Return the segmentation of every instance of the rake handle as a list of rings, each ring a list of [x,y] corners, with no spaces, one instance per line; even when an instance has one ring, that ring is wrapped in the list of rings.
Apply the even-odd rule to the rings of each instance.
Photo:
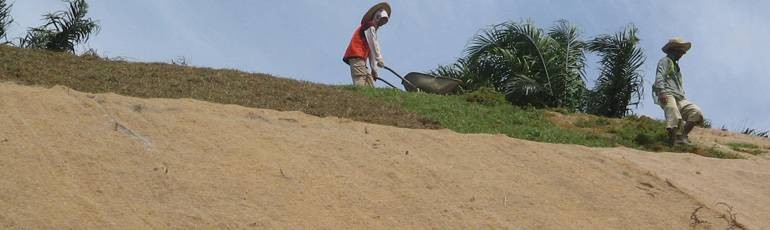
[[[418,89],[416,90],[420,91],[420,89],[397,73],[395,71],[388,67],[383,65],[382,67],[387,70],[389,71],[399,78],[403,81],[405,82],[415,89]]]
[[[398,88],[392,84],[385,80],[381,78],[379,78],[377,79],[383,82],[389,86],[395,89],[400,89]]]

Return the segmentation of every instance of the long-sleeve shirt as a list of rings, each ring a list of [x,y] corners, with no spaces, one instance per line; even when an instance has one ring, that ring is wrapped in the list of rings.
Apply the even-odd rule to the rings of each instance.
[[[670,95],[679,100],[686,100],[682,76],[678,63],[671,58],[667,56],[661,59],[658,63],[655,81],[653,85],[653,97],[656,104],[660,104],[658,96],[662,94]]]
[[[369,49],[370,47],[369,62],[372,73],[377,73],[377,62],[384,62],[377,37],[377,30],[375,26],[371,26],[365,30],[364,34],[366,38]]]

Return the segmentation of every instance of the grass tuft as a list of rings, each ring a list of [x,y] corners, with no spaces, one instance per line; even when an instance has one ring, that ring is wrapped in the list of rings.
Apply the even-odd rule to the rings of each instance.
[[[731,148],[732,150],[746,153],[754,155],[760,155],[764,153],[766,153],[766,151],[762,150],[762,148],[758,146],[753,144],[746,143],[730,142],[732,143],[727,143],[727,146]]]
[[[483,87],[477,90],[463,95],[466,101],[479,104],[492,106],[506,104],[508,103],[505,98],[503,94],[491,88]]]
[[[695,154],[707,157],[725,159],[745,159],[745,157],[739,155],[731,152],[727,152],[715,147],[704,148],[700,147],[685,147],[683,148],[688,148],[687,151]]]
[[[575,125],[576,126],[580,128],[586,128],[603,127],[609,125],[610,125],[610,123],[609,119],[601,117],[597,118],[589,119],[583,119],[576,122]]]

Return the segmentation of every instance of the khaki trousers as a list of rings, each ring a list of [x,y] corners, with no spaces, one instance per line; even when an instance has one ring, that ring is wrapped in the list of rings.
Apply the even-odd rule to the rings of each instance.
[[[673,128],[678,129],[682,128],[684,122],[693,122],[697,124],[702,124],[704,119],[700,108],[696,105],[687,100],[677,100],[674,96],[670,95],[666,95],[666,103],[661,106],[664,111],[666,119],[667,124],[667,128]]]
[[[374,81],[372,76],[369,70],[366,65],[366,60],[357,58],[353,58],[348,60],[350,66],[352,81],[355,86],[359,86],[374,87]]]

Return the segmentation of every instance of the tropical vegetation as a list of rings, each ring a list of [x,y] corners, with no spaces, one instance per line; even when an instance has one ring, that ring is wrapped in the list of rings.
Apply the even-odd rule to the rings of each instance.
[[[598,53],[601,58],[600,63],[600,74],[596,82],[594,89],[589,96],[589,104],[588,108],[590,113],[610,117],[622,117],[630,113],[630,106],[636,106],[641,102],[643,95],[643,76],[639,70],[645,61],[645,57],[643,52],[638,46],[637,28],[632,25],[626,29],[613,35],[601,35],[595,38],[588,43],[587,48],[589,51]]]
[[[661,121],[647,117],[627,116],[621,119],[616,119],[577,113],[564,113],[564,111],[531,107],[512,106],[504,101],[502,93],[485,88],[460,95],[449,95],[445,96],[422,93],[409,93],[392,89],[385,89],[346,87],[346,88],[380,100],[394,104],[437,122],[443,127],[462,133],[483,133],[500,134],[515,138],[551,143],[574,144],[597,147],[607,147],[624,146],[649,151],[688,152],[708,157],[731,159],[739,159],[744,157],[732,152],[725,152],[716,147],[704,146],[668,146],[666,141],[665,124]]]
[[[461,79],[463,91],[469,92],[484,87],[489,87],[505,94],[506,99],[515,105],[554,108],[565,108],[572,111],[588,112],[600,115],[619,117],[628,114],[628,106],[637,104],[643,94],[639,67],[644,63],[645,57],[638,45],[637,29],[633,25],[614,35],[600,35],[587,42],[578,28],[565,20],[560,20],[547,30],[539,28],[531,21],[519,22],[507,22],[492,26],[477,34],[466,49],[466,54],[453,64],[439,67],[432,71],[433,74]],[[586,52],[595,52],[603,59],[599,62],[601,73],[592,91],[587,88],[586,65]]]
[[[350,87],[338,87],[274,77],[266,74],[249,73],[233,70],[220,70],[159,63],[146,63],[119,61],[86,55],[77,56],[70,53],[36,49],[23,49],[7,46],[0,46],[0,81],[19,84],[50,87],[58,85],[89,93],[115,93],[128,96],[147,98],[187,98],[217,103],[286,111],[298,111],[322,117],[331,116],[376,124],[419,129],[447,128],[462,133],[490,133],[543,142],[577,144],[591,146],[621,146],[657,151],[686,151],[713,157],[730,158],[735,156],[709,148],[670,148],[666,145],[664,123],[645,117],[628,116],[622,119],[612,119],[560,110],[548,110],[524,106],[511,106],[503,94],[491,88],[484,88],[460,95],[441,96],[422,93],[413,93],[384,89],[365,89]],[[261,119],[258,115],[244,114],[244,119]],[[142,104],[131,105],[141,110]]]
[[[76,45],[87,42],[91,35],[98,32],[100,27],[96,21],[87,17],[88,9],[88,3],[84,0],[67,0],[68,6],[68,10],[60,11],[44,14],[42,19],[45,23],[41,26],[29,29],[25,37],[19,39],[19,46],[25,48],[35,48],[52,50],[53,51],[74,53]]]
[[[10,14],[10,10],[12,6],[12,4],[8,4],[5,0],[0,0],[0,39],[4,39],[3,45],[8,43],[7,36],[7,32],[9,27],[13,21],[13,20]]]

